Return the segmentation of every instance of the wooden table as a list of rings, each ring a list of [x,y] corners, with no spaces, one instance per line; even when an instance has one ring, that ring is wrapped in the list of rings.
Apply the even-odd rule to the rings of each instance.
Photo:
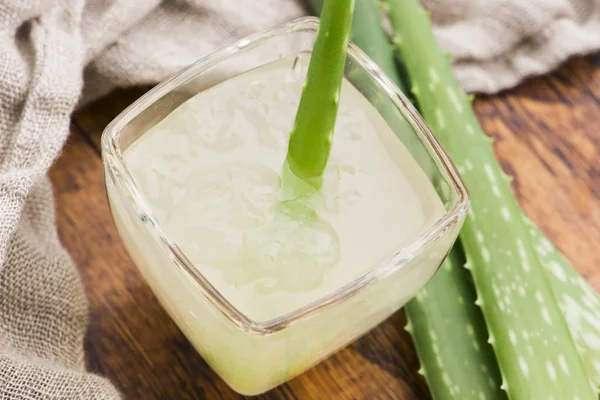
[[[159,304],[136,270],[119,239],[106,202],[99,148],[100,135],[106,124],[144,91],[139,89],[118,92],[77,113],[73,119],[71,136],[63,154],[51,171],[57,200],[59,234],[79,269],[90,301],[90,326],[86,341],[89,368],[113,381],[128,399],[231,399],[240,398],[214,373],[194,350]],[[600,83],[600,55],[571,61],[550,77],[534,79],[516,89],[500,95],[476,99],[475,107],[485,130],[496,139],[495,149],[506,171],[516,177],[514,189],[522,206],[595,288],[600,291]],[[403,329],[405,322],[403,314],[399,312],[368,335],[292,381],[260,397],[264,399],[426,399],[430,397],[425,382],[417,373],[418,362],[409,337]]]

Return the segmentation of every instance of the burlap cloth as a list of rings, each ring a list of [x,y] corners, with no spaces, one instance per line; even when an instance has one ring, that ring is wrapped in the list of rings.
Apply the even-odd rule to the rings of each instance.
[[[87,314],[87,306],[77,272],[60,244],[55,227],[51,189],[45,173],[58,154],[67,137],[71,112],[78,103],[102,95],[113,87],[156,83],[214,49],[244,35],[301,15],[307,11],[297,0],[169,0],[0,0],[0,399],[112,399],[120,396],[107,380],[85,371],[83,345]],[[493,91],[514,85],[527,75],[546,72],[572,54],[596,50],[600,44],[600,3],[592,0],[424,0],[432,11],[438,37],[443,46],[454,54],[457,74],[468,90]]]

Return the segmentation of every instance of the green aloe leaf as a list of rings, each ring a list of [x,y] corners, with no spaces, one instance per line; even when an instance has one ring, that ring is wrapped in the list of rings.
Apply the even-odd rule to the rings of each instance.
[[[406,312],[409,323],[407,329],[411,334],[422,366],[420,372],[426,379],[435,400],[455,400],[506,399],[506,394],[500,389],[501,379],[493,350],[487,341],[488,335],[481,310],[475,305],[477,295],[469,272],[464,267],[464,256],[458,242],[440,269],[422,291],[406,305]]]
[[[394,41],[400,50],[412,84],[411,89],[419,104],[422,114],[462,172],[465,181],[471,192],[472,206],[460,236],[478,295],[476,304],[481,307],[489,335],[489,342],[493,346],[503,380],[502,388],[514,399],[588,399],[595,398],[587,371],[584,367],[577,348],[532,242],[528,228],[521,219],[522,212],[496,159],[488,139],[482,131],[472,110],[469,100],[460,87],[446,58],[435,41],[427,15],[417,0],[386,0],[395,36]]]

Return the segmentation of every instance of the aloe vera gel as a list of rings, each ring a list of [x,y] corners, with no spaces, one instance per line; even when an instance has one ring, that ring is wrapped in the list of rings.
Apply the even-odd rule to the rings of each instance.
[[[129,148],[125,157],[129,169],[165,232],[181,249],[190,260],[232,304],[253,320],[264,321],[281,316],[313,302],[364,274],[405,242],[409,242],[443,215],[445,211],[438,196],[413,159],[375,111],[352,85],[345,83],[332,150],[321,190],[290,197],[282,188],[282,176],[288,138],[302,87],[307,57],[298,55],[229,80],[199,94],[181,106]]]
[[[333,143],[320,189],[286,190],[286,186],[298,184],[284,167],[289,137],[303,87],[310,54],[300,53],[246,72],[222,82],[190,98],[138,138],[123,154],[126,166],[144,203],[170,244],[177,249],[214,292],[208,294],[189,273],[164,254],[133,213],[127,211],[111,183],[107,183],[113,214],[124,242],[147,281],[189,340],[210,364],[234,389],[245,394],[258,394],[298,374],[379,323],[411,298],[435,272],[454,238],[450,237],[431,245],[425,253],[416,255],[406,269],[310,317],[268,333],[250,332],[223,316],[223,306],[207,299],[216,295],[256,327],[312,306],[384,264],[399,251],[411,245],[446,213],[440,198],[415,160],[368,100],[348,81],[343,82]]]

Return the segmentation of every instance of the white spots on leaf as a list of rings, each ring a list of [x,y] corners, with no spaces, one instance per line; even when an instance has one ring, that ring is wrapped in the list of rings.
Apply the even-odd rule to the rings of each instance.
[[[575,278],[577,282],[587,298],[591,301],[597,304],[600,304],[600,299],[595,292],[580,275]],[[599,331],[600,329],[600,319],[594,319],[595,323],[593,324]]]
[[[494,284],[493,283],[492,288],[493,292],[496,297],[500,297],[501,293],[500,287]]]
[[[479,392],[478,399],[481,400],[487,400],[487,397],[484,392]]]
[[[492,168],[490,164],[485,164],[484,167],[484,169],[491,183],[496,183],[496,177]]]
[[[442,360],[440,354],[438,353],[435,354],[436,362],[440,368],[443,368]]]
[[[484,261],[486,262],[490,262],[491,260],[491,255],[489,251],[486,247],[482,247],[481,250],[482,256]]]
[[[472,340],[472,344],[475,350],[478,352],[480,351],[480,347],[475,337],[475,331],[473,325],[470,323],[468,323],[466,328],[469,336]]]
[[[535,247],[539,255],[544,256],[548,255],[546,251],[545,247],[541,246],[543,245],[539,245]]]
[[[443,113],[443,112],[440,108],[436,108],[435,112],[436,116],[436,118],[439,128],[441,129],[445,128],[445,119]]]
[[[561,353],[558,357],[558,362],[561,369],[564,373],[569,374],[569,369],[565,356],[562,354]]]
[[[523,241],[520,239],[519,239],[516,241],[517,245],[519,254],[522,259],[527,259],[528,257],[526,252],[525,249]]]
[[[440,78],[438,73],[435,69],[434,67],[430,66],[428,69],[429,74],[431,79],[434,84],[438,84],[440,82]]]
[[[523,331],[522,334],[524,340],[527,341],[529,340],[529,335],[527,331]]]
[[[501,194],[499,186],[495,185],[492,185],[492,192],[495,197],[501,197]]]
[[[550,241],[545,237],[541,237],[540,241],[541,241],[542,244],[546,249],[548,253],[552,253],[554,251],[554,247]]]
[[[533,356],[534,354],[533,347],[530,345],[528,345],[527,348],[527,350],[530,356]]]
[[[593,361],[592,362],[593,367],[596,372],[600,373],[600,361],[595,360]]]
[[[519,359],[519,365],[521,370],[525,376],[528,376],[529,374],[529,369],[526,361],[524,357],[519,356],[518,361]]]
[[[447,88],[447,92],[450,99],[456,110],[459,114],[463,114],[463,107],[458,97],[456,92],[453,87],[449,86]]]
[[[526,292],[523,286],[520,286],[518,289],[518,293],[523,297],[527,296],[526,295]]]
[[[518,252],[520,257],[522,261],[522,267],[524,271],[528,272],[530,269],[529,261],[527,253],[523,242],[521,239],[517,239],[516,244],[517,242]]]
[[[562,267],[561,265],[554,261],[553,261],[548,264],[548,266],[554,275],[560,280],[564,282],[567,278],[565,272]]]
[[[476,234],[477,241],[480,243],[483,243],[484,241],[484,236],[482,232],[481,231],[477,231]]]
[[[591,309],[596,306],[594,303],[594,301],[587,297],[584,297],[583,300],[583,304],[584,302],[585,306]]]
[[[511,214],[508,208],[506,207],[502,207],[501,209],[501,213],[504,220],[507,222],[511,221]]]
[[[511,329],[509,331],[509,337],[510,341],[514,346],[517,342],[517,337],[515,332]]]
[[[467,332],[470,337],[473,338],[475,334],[474,328],[472,324],[470,323],[468,323],[467,326]]]
[[[445,372],[444,371],[442,378],[444,382],[447,386],[449,386],[451,385],[451,381],[449,375]]]
[[[556,381],[557,377],[556,371],[554,365],[553,366],[552,362],[548,361],[546,364],[546,370],[548,374],[548,375],[552,381]]]
[[[468,171],[469,171],[473,170],[473,166],[471,162],[469,161],[471,160],[465,160],[464,163],[465,166]]]
[[[466,126],[466,132],[470,135],[475,135],[475,131],[474,127],[470,124]]]
[[[600,349],[600,337],[599,337],[593,333],[582,333],[582,337],[585,342],[587,346],[595,350]]]
[[[552,325],[552,321],[548,310],[545,306],[543,309],[542,307],[542,316],[544,320],[548,325]]]
[[[543,303],[543,296],[541,292],[541,291],[538,290],[535,292],[535,296],[538,302]]]

